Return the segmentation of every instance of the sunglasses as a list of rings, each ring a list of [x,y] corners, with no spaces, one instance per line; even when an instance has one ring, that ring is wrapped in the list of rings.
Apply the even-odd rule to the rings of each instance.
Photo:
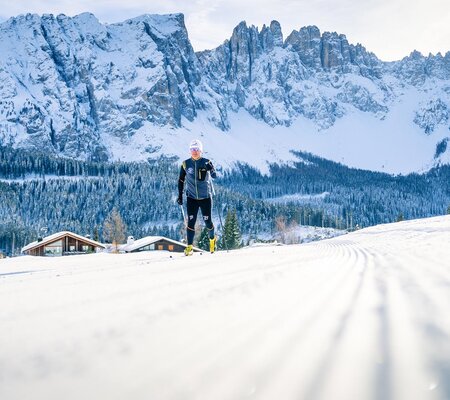
[[[201,151],[200,148],[196,147],[192,147],[191,146],[190,151],[196,152]]]

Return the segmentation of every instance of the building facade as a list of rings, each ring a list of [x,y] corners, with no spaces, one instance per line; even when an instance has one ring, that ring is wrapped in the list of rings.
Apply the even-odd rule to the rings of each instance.
[[[181,242],[176,241],[165,237],[159,236],[150,236],[137,240],[129,240],[127,244],[123,246],[121,246],[121,250],[128,253],[147,251],[164,250],[172,252],[183,252],[187,245]],[[194,248],[194,251],[201,251],[200,249]]]
[[[40,238],[36,241],[22,248],[22,253],[35,256],[64,256],[69,255],[94,253],[105,248],[104,245],[89,238],[67,231],[59,232],[44,238]]]

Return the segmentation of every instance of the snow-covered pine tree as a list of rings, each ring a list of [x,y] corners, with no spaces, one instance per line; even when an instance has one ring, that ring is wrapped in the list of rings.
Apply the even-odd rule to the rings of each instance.
[[[206,227],[204,227],[201,232],[197,242],[197,247],[206,251],[209,251],[209,238],[208,231]]]
[[[97,243],[100,239],[99,238],[99,232],[97,227],[95,227],[93,233],[93,240],[97,241]]]
[[[241,245],[241,236],[240,229],[237,217],[236,210],[228,211],[224,224],[223,235],[220,248],[228,250],[239,248]]]

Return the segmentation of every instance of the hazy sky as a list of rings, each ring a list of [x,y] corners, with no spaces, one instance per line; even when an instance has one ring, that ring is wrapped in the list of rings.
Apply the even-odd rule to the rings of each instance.
[[[450,50],[450,0],[277,0],[14,0],[0,0],[0,22],[12,16],[29,12],[41,14],[46,13],[58,14],[62,13],[71,16],[87,11],[94,13],[101,22],[114,23],[146,13],[161,14],[179,12],[183,12],[190,39],[196,51],[217,47],[226,39],[230,37],[233,29],[239,22],[245,20],[248,25],[255,25],[261,28],[263,24],[269,25],[272,20],[280,21],[285,39],[295,29],[309,25],[317,25],[321,31],[335,31],[346,35],[350,43],[355,44],[360,43],[384,61],[399,60],[415,49],[426,55],[439,52],[443,54]]]

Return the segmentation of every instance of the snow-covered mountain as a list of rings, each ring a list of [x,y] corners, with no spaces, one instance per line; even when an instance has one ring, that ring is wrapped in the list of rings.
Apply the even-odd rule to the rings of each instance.
[[[284,162],[295,159],[290,150],[305,150],[351,166],[393,172],[407,172],[425,169],[439,162],[450,162],[450,149],[447,145],[450,135],[450,53],[426,57],[416,52],[398,62],[384,63],[361,45],[351,45],[343,34],[321,32],[314,25],[295,30],[284,39],[280,24],[275,21],[260,30],[243,22],[235,28],[230,39],[216,49],[195,53],[190,43],[182,14],[146,15],[117,24],[103,25],[92,14],[85,13],[75,17],[29,14],[10,19],[0,25],[0,143],[17,147],[31,147],[62,155],[81,158],[134,160],[163,155],[185,156],[187,143],[194,137],[202,137],[209,156],[226,166],[237,160],[245,161],[264,169],[266,162]]]
[[[222,400],[250,398],[260,400],[337,399],[449,400],[450,319],[449,305],[450,215],[435,218],[375,226],[333,239],[304,245],[252,247],[234,251],[190,256],[160,251],[125,254],[99,254],[49,258],[29,256],[0,260],[0,344],[0,398],[9,400],[104,399],[207,399]]]
[[[158,16],[145,16],[110,26],[101,25],[91,13],[73,17],[46,15],[41,17],[30,14],[11,19],[0,25],[1,47],[1,106],[3,142],[48,149],[69,156],[103,159],[109,156],[105,143],[109,136],[127,142],[145,125],[180,126],[182,116],[192,120],[199,106],[195,102],[193,92],[200,79],[196,56],[188,40],[182,15]]]

